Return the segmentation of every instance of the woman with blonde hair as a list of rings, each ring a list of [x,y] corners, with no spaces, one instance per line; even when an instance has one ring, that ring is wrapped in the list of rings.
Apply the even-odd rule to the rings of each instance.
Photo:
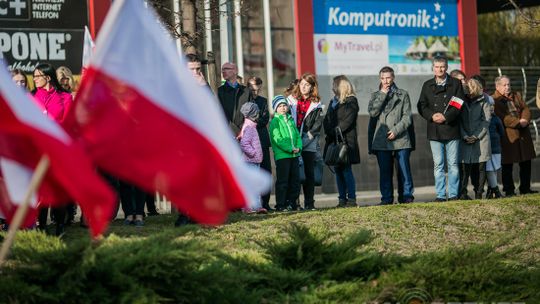
[[[64,90],[65,90],[70,93],[74,96],[78,88],[78,85],[73,76],[72,72],[68,67],[64,66],[60,66],[60,67],[56,69],[56,73],[58,81]]]
[[[314,210],[315,166],[316,159],[320,152],[319,138],[323,120],[322,107],[318,90],[318,84],[316,76],[310,73],[306,73],[301,76],[297,87],[296,85],[291,95],[287,99],[290,104],[290,111],[298,129],[302,139],[302,152],[301,156],[305,175],[305,180],[303,183],[304,205],[304,209],[309,210]]]
[[[376,155],[380,172],[379,176],[381,197],[381,205],[393,204],[394,198],[393,178],[394,158],[398,167],[398,202],[403,203],[410,203],[414,201],[414,189],[410,165],[410,154],[414,147],[414,132],[409,131],[412,124],[411,104],[408,92],[397,87],[394,81],[395,77],[394,70],[390,67],[383,67],[379,73],[380,81],[379,90],[373,93],[369,102],[368,109],[370,117],[370,125],[368,129],[368,140],[369,152]]]
[[[336,182],[338,190],[338,207],[352,206],[356,206],[356,184],[351,165],[360,163],[360,156],[357,138],[357,119],[359,108],[357,99],[352,85],[346,76],[342,75],[333,78],[333,91],[335,95],[330,102],[328,110],[324,118],[323,124],[326,136],[324,153],[325,155],[329,145],[336,142],[336,130],[338,127],[346,144],[347,142],[349,163],[345,165],[335,167]]]
[[[473,177],[479,180],[473,180],[471,184],[479,186],[475,191],[475,199],[481,199],[486,178],[486,163],[491,157],[491,148],[489,130],[491,115],[491,111],[489,103],[486,97],[483,93],[483,88],[479,81],[475,79],[470,79],[467,81],[468,91],[468,97],[462,107],[460,118],[461,133],[462,141],[460,146],[461,158],[461,171],[463,172],[461,180],[461,198],[468,198],[467,189],[469,178]],[[472,174],[472,170],[478,170],[477,174]]]

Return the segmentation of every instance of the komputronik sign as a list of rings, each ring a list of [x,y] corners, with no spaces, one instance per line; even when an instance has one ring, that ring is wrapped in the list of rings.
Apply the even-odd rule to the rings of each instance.
[[[79,73],[81,69],[82,53],[84,34],[84,27],[88,21],[86,0],[0,0],[0,58],[8,64],[10,69],[19,68],[29,73],[33,72],[34,67],[43,62],[48,62],[57,67],[63,65],[67,66],[75,73]]]
[[[434,56],[441,55],[448,57],[452,68],[462,67],[459,51],[457,11],[457,0],[428,1],[410,0],[384,1],[342,0],[313,0],[314,14],[314,48],[317,73],[324,75],[346,74],[351,75],[376,75],[382,66],[391,65],[399,74],[431,74],[431,60]]]

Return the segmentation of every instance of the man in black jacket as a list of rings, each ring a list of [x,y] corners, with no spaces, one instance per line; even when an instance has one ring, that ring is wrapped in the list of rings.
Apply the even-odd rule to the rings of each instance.
[[[448,66],[448,62],[446,58],[437,56],[433,60],[432,66],[435,77],[425,82],[422,88],[417,106],[419,114],[427,120],[427,135],[431,147],[434,163],[434,171],[436,194],[436,201],[442,201],[458,199],[459,195],[460,181],[459,173],[460,129],[459,120],[460,110],[465,98],[463,88],[459,80],[451,77],[446,73]],[[446,189],[445,161],[448,169],[448,196]]]
[[[272,173],[271,168],[270,151],[271,145],[268,128],[268,124],[270,116],[269,114],[267,98],[263,97],[259,95],[262,88],[263,82],[261,78],[253,76],[248,79],[247,83],[251,92],[253,102],[256,103],[259,109],[259,117],[257,121],[257,130],[263,153],[263,160],[261,164],[261,168],[270,174]],[[270,191],[262,196],[262,207],[270,211],[272,210],[269,205],[270,195]]]
[[[230,127],[233,132],[234,136],[238,135],[242,126],[244,118],[240,110],[243,104],[251,100],[251,91],[237,81],[238,72],[236,64],[227,62],[222,67],[222,75],[225,80],[224,84],[218,88],[218,98]]]

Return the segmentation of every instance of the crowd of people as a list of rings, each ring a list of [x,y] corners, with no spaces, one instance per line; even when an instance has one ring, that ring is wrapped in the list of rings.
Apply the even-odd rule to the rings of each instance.
[[[315,187],[321,185],[323,164],[328,164],[335,177],[338,194],[337,207],[357,206],[355,177],[351,166],[360,163],[360,153],[357,130],[359,105],[353,84],[344,74],[333,78],[332,91],[334,95],[324,108],[316,75],[307,73],[292,81],[282,95],[273,96],[270,106],[267,99],[260,95],[263,83],[260,77],[249,77],[246,85],[242,84],[235,63],[223,63],[221,70],[224,83],[217,89],[216,96],[223,110],[224,116],[244,155],[244,160],[252,167],[272,173],[272,154],[275,166],[275,210],[270,205],[270,191],[255,200],[257,207],[243,209],[247,213],[260,213],[315,209]],[[513,177],[513,163],[519,163],[519,194],[536,193],[531,188],[531,160],[536,156],[529,128],[531,113],[519,93],[512,91],[509,77],[502,75],[495,79],[496,91],[491,95],[485,92],[486,82],[479,74],[469,78],[460,70],[448,72],[448,60],[443,57],[434,57],[432,64],[434,76],[423,83],[417,105],[418,112],[427,122],[427,134],[434,162],[435,202],[471,198],[467,190],[470,179],[476,199],[503,197],[498,187],[497,172],[502,169],[502,189],[506,197],[516,195]],[[392,67],[384,66],[379,73],[380,85],[371,95],[368,106],[368,152],[376,157],[379,169],[380,205],[394,204],[394,170],[396,171],[398,203],[410,203],[414,201],[414,186],[410,163],[410,157],[416,146],[411,100],[407,91],[397,85]],[[30,90],[27,74],[18,69],[11,71],[13,81],[29,93],[47,116],[62,125],[77,90],[77,82],[68,67],[55,68],[46,62],[37,66],[33,72],[34,87]],[[145,215],[156,215],[155,196],[117,178],[103,174],[118,193],[125,216],[124,224],[143,228]],[[64,234],[64,226],[74,222],[75,206],[73,202],[66,207],[52,209],[50,215],[55,224],[55,235]],[[198,85],[211,90],[201,71],[201,60],[196,54],[187,54],[187,66]],[[41,206],[36,228],[43,230],[47,229],[49,207]],[[192,223],[188,214],[179,213],[175,226]],[[339,166],[331,160],[336,154],[328,151],[339,145]],[[540,80],[537,102],[540,107]],[[487,192],[483,194],[487,180]]]

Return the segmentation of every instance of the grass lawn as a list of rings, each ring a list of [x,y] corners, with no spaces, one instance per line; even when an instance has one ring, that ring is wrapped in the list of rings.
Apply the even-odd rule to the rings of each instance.
[[[255,215],[233,214],[227,224],[213,228],[190,225],[180,228],[174,228],[175,215],[163,215],[147,218],[145,228],[123,226],[120,220],[113,222],[105,239],[99,243],[90,243],[87,230],[77,227],[70,227],[62,240],[33,231],[21,233],[17,238],[10,261],[0,277],[0,293],[7,302],[96,303],[152,303],[156,302],[231,303],[412,303],[416,300],[450,302],[513,302],[540,303],[540,194],[499,200],[383,206]]]

